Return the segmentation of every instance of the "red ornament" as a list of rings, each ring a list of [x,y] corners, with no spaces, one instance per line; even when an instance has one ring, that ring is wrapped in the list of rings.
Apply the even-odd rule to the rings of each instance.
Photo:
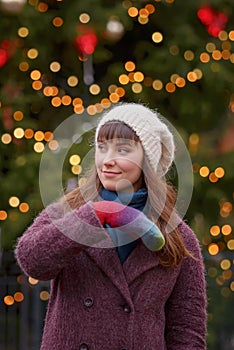
[[[90,55],[94,53],[96,46],[98,42],[97,36],[91,28],[84,26],[82,26],[78,28],[79,32],[80,32],[75,39],[75,44],[80,54],[85,55]]]
[[[224,30],[229,18],[228,15],[223,12],[220,12],[215,10],[210,6],[203,6],[197,11],[197,15],[202,24],[205,25],[208,32],[211,36],[218,37],[219,33],[223,30]]]
[[[0,44],[0,68],[2,68],[7,62],[14,53],[16,48],[14,42],[12,42],[8,40],[3,40]]]
[[[0,49],[0,68],[1,68],[5,65],[9,58],[8,54],[7,54],[6,50],[2,49],[1,47]]]

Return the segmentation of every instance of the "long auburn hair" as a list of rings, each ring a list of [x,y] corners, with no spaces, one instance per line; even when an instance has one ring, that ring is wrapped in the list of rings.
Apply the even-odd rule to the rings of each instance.
[[[172,184],[157,177],[150,164],[146,156],[144,157],[143,168],[143,173],[144,183],[148,191],[147,210],[147,215],[161,230],[165,238],[165,246],[158,252],[161,265],[167,267],[174,267],[178,265],[182,259],[186,256],[192,257],[192,255],[186,248],[184,244],[178,228],[178,216],[175,210],[176,197],[176,192]],[[65,197],[67,203],[71,209],[75,209],[86,203],[88,201],[95,201],[102,188],[102,185],[97,174],[96,166],[94,164],[86,175],[86,182],[69,193]],[[133,130],[129,126],[122,122],[117,122],[115,121],[104,124],[99,130],[97,137],[97,141],[100,142],[117,138],[132,140],[136,142],[140,142],[139,138]]]

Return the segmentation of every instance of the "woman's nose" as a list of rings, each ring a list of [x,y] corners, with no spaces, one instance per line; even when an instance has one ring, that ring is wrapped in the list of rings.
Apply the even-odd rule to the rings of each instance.
[[[112,151],[108,151],[110,152],[107,152],[103,160],[103,163],[106,165],[111,165],[115,164],[115,156]]]

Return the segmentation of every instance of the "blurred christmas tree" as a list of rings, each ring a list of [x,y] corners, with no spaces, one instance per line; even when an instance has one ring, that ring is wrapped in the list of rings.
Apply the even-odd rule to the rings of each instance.
[[[74,113],[79,117],[85,114],[96,117],[103,111],[119,101],[139,101],[159,110],[179,131],[189,149],[193,164],[194,176],[194,193],[187,215],[190,224],[197,234],[202,245],[207,269],[208,292],[211,305],[209,316],[210,327],[208,340],[211,349],[224,349],[220,333],[232,342],[234,336],[231,323],[234,296],[233,263],[234,240],[233,235],[233,209],[234,127],[233,114],[234,110],[233,73],[234,53],[233,4],[233,0],[188,1],[172,0],[139,1],[129,0],[91,0],[87,2],[79,1],[0,0],[0,103],[1,123],[0,162],[1,180],[0,184],[1,198],[0,202],[1,238],[4,251],[12,250],[16,239],[42,207],[38,182],[38,174],[41,155],[46,145],[53,151],[57,151],[59,146],[53,138],[53,131],[61,122]],[[73,179],[81,170],[79,163],[88,148],[88,134],[75,150],[68,153],[70,157],[64,167],[64,180]]]

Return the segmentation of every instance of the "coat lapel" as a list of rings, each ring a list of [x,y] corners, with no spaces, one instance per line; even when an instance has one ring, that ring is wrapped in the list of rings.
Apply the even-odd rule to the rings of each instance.
[[[91,247],[86,249],[87,254],[89,255],[108,277],[112,282],[119,290],[124,297],[130,304],[131,298],[129,289],[129,285],[142,274],[148,270],[153,268],[159,264],[159,259],[157,253],[151,251],[140,241],[136,248],[132,252],[122,266],[121,265],[115,248],[93,248]]]
[[[125,261],[123,265],[123,269],[125,274],[128,285],[129,285],[142,274],[151,269],[159,265],[159,258],[157,253],[151,251],[140,241],[136,248],[132,251],[127,260]]]
[[[127,301],[131,304],[131,299],[129,290],[125,275],[122,267],[120,262],[115,248],[87,248],[86,251],[90,257],[108,277],[112,282],[116,286]]]

